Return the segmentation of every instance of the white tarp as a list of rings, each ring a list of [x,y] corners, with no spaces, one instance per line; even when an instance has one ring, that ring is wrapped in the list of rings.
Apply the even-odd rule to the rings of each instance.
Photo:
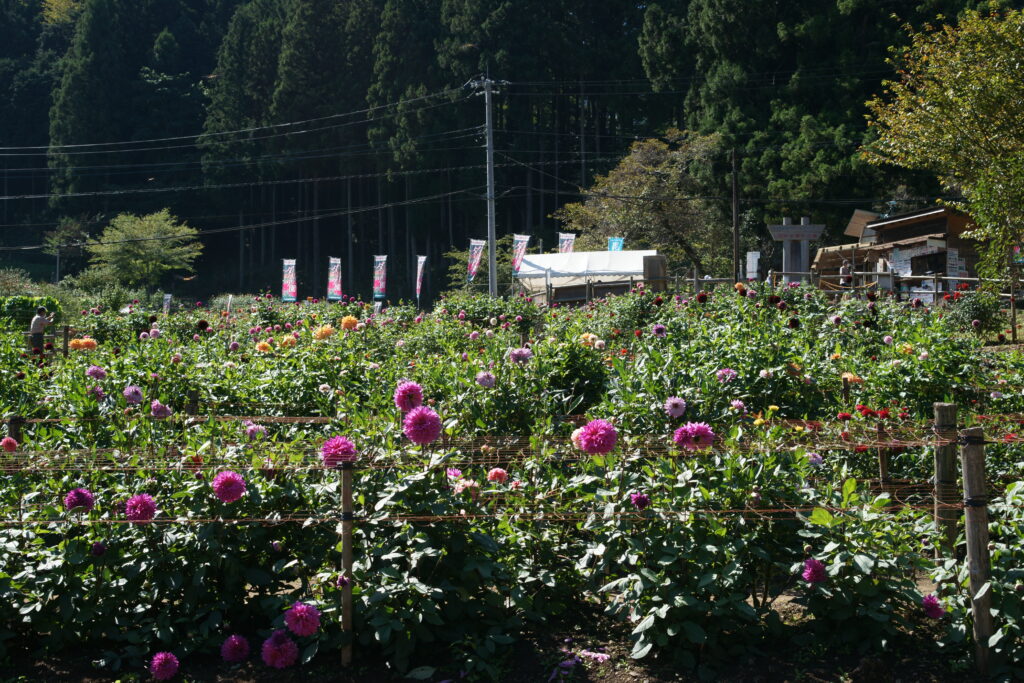
[[[547,285],[562,287],[602,281],[607,282],[627,280],[631,277],[641,279],[644,273],[643,262],[645,256],[652,256],[658,253],[654,250],[638,250],[634,251],[602,251],[525,255],[516,277],[527,290],[535,292],[545,292]]]

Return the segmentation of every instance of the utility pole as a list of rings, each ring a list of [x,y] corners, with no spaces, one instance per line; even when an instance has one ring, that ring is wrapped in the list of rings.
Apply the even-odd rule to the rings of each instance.
[[[483,88],[485,99],[485,110],[487,189],[486,193],[487,207],[488,274],[488,286],[490,296],[494,297],[498,296],[496,252],[495,199],[494,179],[492,97],[494,82],[487,75],[471,83],[474,88]]]
[[[738,188],[737,165],[736,151],[734,147],[731,152],[732,217],[733,266],[734,282],[735,283],[740,281],[740,250],[739,227],[739,209]]]

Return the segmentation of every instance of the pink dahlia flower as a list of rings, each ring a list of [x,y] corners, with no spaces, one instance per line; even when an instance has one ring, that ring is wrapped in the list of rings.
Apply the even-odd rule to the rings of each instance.
[[[276,630],[261,646],[261,656],[264,663],[272,668],[283,669],[293,665],[298,657],[298,646],[287,634],[284,630]]]
[[[126,518],[131,521],[137,523],[144,523],[150,521],[155,517],[156,507],[154,499],[149,494],[138,494],[129,498],[125,505],[125,510]]]
[[[150,663],[149,668],[151,675],[157,680],[169,680],[177,674],[179,667],[179,661],[173,653],[167,652],[158,652],[153,657]]]
[[[610,422],[596,418],[583,427],[578,438],[581,449],[589,454],[606,454],[613,450],[617,441],[617,431]]]
[[[212,485],[216,497],[223,503],[232,503],[240,499],[246,492],[246,484],[242,476],[233,471],[224,471],[217,474],[213,480]]]
[[[220,650],[222,659],[226,662],[232,663],[244,661],[250,655],[250,646],[248,641],[245,637],[236,634],[228,637],[223,643]]]
[[[681,417],[685,412],[687,405],[685,400],[678,397],[672,396],[665,401],[664,408],[665,411],[670,417],[675,418]]]
[[[77,488],[68,492],[64,499],[64,506],[69,510],[80,508],[87,512],[92,510],[94,506],[94,496],[88,489],[82,488]]]
[[[493,468],[488,472],[487,477],[488,481],[500,483],[504,483],[508,477],[507,471],[501,468]]]
[[[701,422],[691,422],[684,425],[675,431],[673,438],[675,443],[682,448],[692,451],[701,450],[713,446],[715,435],[711,428],[705,423]]]
[[[309,636],[315,633],[320,627],[320,619],[321,613],[316,607],[302,602],[296,602],[285,614],[285,622],[287,627],[296,635],[302,637]]]
[[[355,446],[351,440],[343,436],[335,436],[324,443],[321,448],[321,459],[324,466],[328,468],[336,468],[343,462],[351,462],[355,461],[357,452]]]
[[[151,413],[154,418],[163,419],[171,416],[171,409],[167,406],[163,404],[158,400],[154,399],[151,403]]]
[[[396,407],[400,409],[404,414],[422,405],[423,401],[423,392],[421,387],[418,383],[410,381],[406,381],[399,384],[394,393],[393,399]]]
[[[496,378],[494,374],[488,371],[481,371],[476,375],[475,380],[479,386],[486,388],[493,388],[496,383]]]
[[[440,437],[442,430],[441,419],[433,409],[425,406],[420,406],[411,410],[406,414],[403,425],[404,434],[416,444],[423,445],[431,443]]]
[[[825,582],[827,579],[825,564],[814,558],[808,558],[804,564],[804,569],[802,573],[802,578],[810,584]]]
[[[921,603],[926,616],[933,619],[939,619],[946,615],[945,610],[940,603],[937,596],[933,593],[923,597]]]
[[[5,436],[0,442],[0,447],[2,447],[5,452],[14,452],[18,447],[18,442],[13,438],[9,436]]]

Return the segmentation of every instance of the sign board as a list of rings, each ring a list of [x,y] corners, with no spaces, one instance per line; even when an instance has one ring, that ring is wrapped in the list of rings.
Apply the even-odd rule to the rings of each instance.
[[[608,237],[608,251],[622,251],[624,243],[624,237]]]
[[[793,240],[798,241],[813,241],[819,239],[825,227],[822,225],[770,225],[768,228],[774,240],[779,241]]]
[[[281,300],[284,302],[292,302],[296,301],[297,292],[296,277],[296,259],[283,259],[282,287],[282,293]]]
[[[329,257],[327,296],[328,301],[337,301],[342,299],[341,258]]]
[[[757,279],[759,276],[759,264],[760,252],[756,251],[746,252],[746,277],[749,279]]]
[[[163,312],[165,315],[169,315],[172,298],[172,294],[164,294],[163,299]]]

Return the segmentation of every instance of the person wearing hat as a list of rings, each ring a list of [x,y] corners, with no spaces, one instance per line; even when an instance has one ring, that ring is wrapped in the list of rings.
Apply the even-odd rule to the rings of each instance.
[[[37,308],[36,314],[32,319],[30,323],[30,338],[33,349],[38,349],[41,354],[44,346],[44,334],[45,328],[53,323],[53,313],[48,315],[45,307],[41,306]]]

